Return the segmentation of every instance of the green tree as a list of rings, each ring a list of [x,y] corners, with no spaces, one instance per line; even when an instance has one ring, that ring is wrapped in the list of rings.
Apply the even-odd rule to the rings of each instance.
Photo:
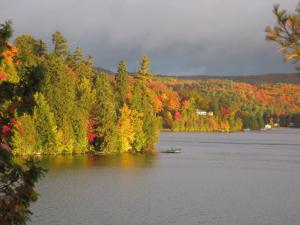
[[[196,125],[199,118],[199,117],[196,112],[196,103],[194,98],[192,96],[189,101],[189,106],[188,108],[184,110],[183,115],[185,119],[185,127],[187,130],[188,131],[196,131]]]
[[[45,56],[47,52],[47,47],[46,43],[41,40],[38,40],[34,38],[30,35],[21,35],[16,38],[14,43],[18,49],[18,54],[17,52],[16,60],[20,61],[22,66],[25,67],[29,67],[33,66],[37,64],[37,62],[41,56]]]
[[[249,128],[252,130],[257,130],[258,128],[258,124],[257,120],[256,115],[255,116],[252,112],[249,116]]]
[[[73,54],[67,59],[67,62],[70,66],[76,75],[80,78],[86,78],[92,81],[95,76],[95,71],[93,63],[89,60],[91,59],[85,59],[81,48],[77,47]]]
[[[76,81],[76,76],[65,63],[63,59],[55,54],[49,55],[44,67],[44,78],[42,84],[42,92],[46,99],[50,107],[51,112],[53,112],[56,120],[56,124],[59,130],[62,134],[63,148],[63,153],[73,153],[74,149],[74,133],[72,123],[72,117],[76,106],[75,103],[76,94],[75,89]]]
[[[115,105],[114,100],[115,97],[113,93],[112,85],[108,79],[106,74],[101,73],[96,77],[95,85],[96,97],[92,112],[92,117],[95,122],[94,128],[98,135],[98,138],[95,144],[96,150],[100,150],[107,153],[111,153],[116,152],[117,148],[116,147],[116,139],[115,130],[117,118]]]
[[[35,126],[35,129],[37,133],[37,139],[36,148],[38,153],[47,154],[55,154],[61,151],[59,140],[59,134],[57,131],[57,127],[55,123],[55,120],[54,115],[50,110],[50,108],[44,96],[40,93],[36,93],[34,97],[35,101],[35,106],[33,112],[33,118]]]
[[[154,147],[154,143],[157,141],[159,133],[159,122],[157,118],[153,107],[151,103],[153,102],[151,97],[155,95],[151,89],[147,85],[151,80],[153,76],[149,70],[150,61],[147,56],[143,56],[142,60],[140,62],[140,68],[135,78],[135,81],[132,93],[131,108],[142,114],[143,128],[143,132],[138,132],[136,136],[138,140],[145,140],[143,146],[144,150],[150,150]]]
[[[212,102],[212,110],[214,113],[214,115],[219,116],[220,116],[220,110],[219,99],[216,97],[215,96]]]
[[[288,61],[292,61],[296,63],[300,61],[300,31],[299,33],[300,27],[300,2],[298,6],[294,13],[288,13],[287,11],[280,9],[279,5],[275,5],[273,9],[273,13],[277,20],[277,24],[274,26],[268,26],[266,29],[266,39],[275,42],[278,46],[284,57]]]
[[[49,105],[51,110],[54,114],[56,119],[57,126],[60,128],[69,123],[70,125],[70,120],[72,113],[74,109],[75,101],[75,79],[74,75],[70,73],[70,69],[65,65],[64,61],[55,55],[50,55],[45,65],[44,78],[42,84],[42,91]]]
[[[257,124],[258,128],[259,129],[263,128],[265,124],[264,125],[263,114],[259,112],[257,112],[256,115]]]
[[[19,112],[27,112],[31,113],[32,111],[34,101],[32,101],[34,93],[41,90],[41,83],[43,79],[43,69],[42,65],[47,53],[47,46],[42,40],[38,40],[34,38],[30,35],[23,35],[16,38],[15,44],[18,49],[15,59],[18,63],[16,65],[17,70],[20,77],[21,78],[19,87],[18,88],[18,94],[21,99],[20,103]]]
[[[52,41],[54,45],[54,52],[56,55],[65,59],[69,56],[69,49],[67,40],[64,37],[60,32],[56,31],[52,36]]]
[[[129,88],[128,79],[128,74],[125,61],[123,60],[121,60],[119,64],[118,71],[116,75],[115,82],[116,96],[116,100],[117,108],[120,109],[126,102],[126,100]]]
[[[143,82],[147,82],[149,81],[153,78],[153,74],[150,71],[150,58],[146,55],[144,55],[140,60],[140,67],[138,72],[136,76],[136,79],[140,79],[145,81]]]
[[[74,63],[79,63],[84,61],[84,58],[83,51],[80,47],[76,47],[76,48],[72,56],[72,61],[73,59]]]
[[[23,155],[29,155],[35,153],[36,153],[38,135],[35,126],[34,122],[31,116],[27,114],[22,115],[24,116],[18,117],[16,119],[16,125],[14,129],[14,134],[12,138],[12,144],[14,151],[13,149],[14,154]]]
[[[140,152],[143,151],[147,140],[144,132],[143,115],[142,113],[138,113],[137,111],[133,110],[134,114],[135,113],[133,117],[132,116],[131,121],[134,131],[135,134],[134,139],[132,145],[132,150],[136,152]]]
[[[88,128],[87,130],[88,125],[89,117],[91,110],[92,107],[94,103],[96,94],[94,90],[92,89],[92,85],[90,81],[86,78],[82,77],[84,78],[79,79],[77,83],[76,84],[76,106],[73,112],[72,121],[75,141],[74,145],[74,151],[78,153],[83,153],[87,151],[88,149]]]

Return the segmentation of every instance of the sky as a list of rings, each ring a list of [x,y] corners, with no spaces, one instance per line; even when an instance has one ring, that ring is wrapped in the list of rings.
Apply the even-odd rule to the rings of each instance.
[[[47,41],[51,50],[51,36],[55,31],[59,31],[68,39],[71,50],[74,50],[76,46],[80,46],[86,55],[92,55],[96,66],[115,71],[121,58],[126,59],[129,71],[136,71],[138,67],[138,59],[145,54],[151,58],[151,70],[157,74],[184,75],[243,75],[276,73],[295,72],[295,66],[284,62],[274,43],[266,42],[264,31],[267,25],[275,25],[275,19],[272,13],[273,4],[280,4],[282,8],[293,11],[300,0],[168,0],[16,0],[0,0],[0,22],[10,19],[14,22],[15,37],[22,34],[29,34]]]

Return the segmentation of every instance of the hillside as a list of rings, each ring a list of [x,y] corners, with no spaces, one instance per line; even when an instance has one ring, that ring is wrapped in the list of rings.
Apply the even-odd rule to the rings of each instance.
[[[191,80],[209,80],[213,79],[224,80],[230,80],[238,82],[242,82],[252,84],[257,84],[268,83],[272,84],[279,83],[290,83],[299,84],[300,82],[300,74],[299,74],[293,73],[295,74],[273,74],[257,75],[237,76],[209,76],[205,75],[195,76],[173,76],[178,79]]]
[[[184,80],[231,80],[236,82],[240,82],[252,84],[259,84],[268,83],[270,84],[283,83],[300,84],[300,74],[294,73],[274,73],[274,74],[252,75],[230,76],[219,76],[197,75],[183,75],[179,76],[175,75],[172,76],[168,75],[157,75],[160,77],[170,77],[179,79]],[[106,73],[107,74],[111,75],[115,75],[115,72],[105,69],[102,67],[96,67],[97,71]]]

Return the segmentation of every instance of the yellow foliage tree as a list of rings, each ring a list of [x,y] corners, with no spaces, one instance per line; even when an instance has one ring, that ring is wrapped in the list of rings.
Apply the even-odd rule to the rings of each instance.
[[[137,116],[137,112],[128,108],[128,107],[125,103],[124,105],[120,110],[120,117],[117,124],[117,134],[119,138],[118,140],[119,142],[119,152],[122,153],[132,150],[132,144],[135,138],[135,131],[132,123],[132,119]]]

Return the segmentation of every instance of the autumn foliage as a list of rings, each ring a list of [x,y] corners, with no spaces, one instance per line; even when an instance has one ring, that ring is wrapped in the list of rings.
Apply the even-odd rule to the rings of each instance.
[[[1,56],[0,75],[1,97],[1,139],[13,146],[15,154],[82,154],[88,152],[99,152],[107,154],[129,152],[140,152],[153,149],[158,139],[159,130],[215,132],[234,132],[246,129],[261,129],[267,124],[279,126],[299,126],[300,102],[300,86],[295,84],[272,84],[253,85],[225,80],[181,80],[169,77],[158,77],[150,71],[150,59],[146,56],[141,57],[139,70],[133,75],[128,74],[125,61],[121,59],[117,73],[113,76],[105,73],[100,73],[96,70],[90,57],[85,57],[81,49],[77,47],[74,53],[70,51],[67,41],[59,31],[52,36],[54,50],[49,52],[44,42],[29,35],[24,35],[17,37],[14,45],[7,42]]]

